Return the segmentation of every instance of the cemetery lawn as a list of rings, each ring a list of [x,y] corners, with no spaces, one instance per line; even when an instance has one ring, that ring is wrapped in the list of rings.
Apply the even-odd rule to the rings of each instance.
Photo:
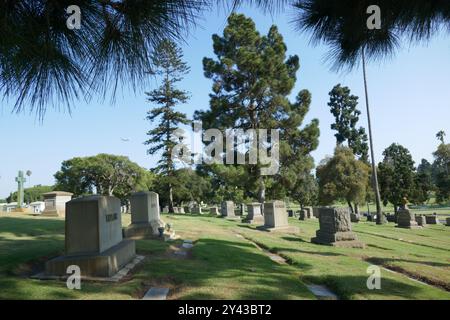
[[[140,299],[149,288],[154,286],[171,288],[167,299],[317,299],[307,288],[305,284],[325,284],[342,299],[450,299],[450,228],[442,225],[430,226],[421,230],[396,229],[393,224],[381,226],[364,222],[353,225],[358,237],[368,245],[366,249],[337,248],[312,244],[310,240],[318,228],[318,222],[313,220],[305,221],[290,219],[290,224],[300,228],[299,234],[272,233],[256,230],[255,226],[246,225],[236,221],[229,221],[216,217],[187,215],[163,216],[163,221],[172,223],[180,238],[194,240],[194,246],[187,257],[173,255],[173,247],[181,245],[181,240],[172,243],[155,240],[137,240],[137,253],[147,257],[126,279],[119,283],[88,282],[83,280],[81,290],[67,290],[65,282],[49,280],[44,281],[29,279],[30,275],[42,270],[45,260],[62,254],[64,246],[64,220],[23,215],[2,215],[0,218],[0,299]],[[367,267],[373,264],[383,266],[396,272],[381,269],[381,290],[367,290]],[[288,264],[279,264],[271,260],[265,251],[255,247],[254,243],[287,259]],[[123,226],[129,225],[130,215],[123,215]],[[427,284],[412,279],[419,279]]]

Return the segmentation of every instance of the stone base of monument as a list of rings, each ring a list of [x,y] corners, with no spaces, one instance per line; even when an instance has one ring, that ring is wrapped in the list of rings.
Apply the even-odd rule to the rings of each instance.
[[[121,268],[116,274],[111,277],[101,277],[85,276],[81,276],[81,279],[85,281],[108,282],[118,282],[122,280],[126,276],[140,263],[145,259],[145,256],[137,255],[132,260]],[[70,275],[68,274],[61,276],[48,275],[44,272],[42,272],[37,274],[30,277],[31,279],[46,280],[66,280]]]
[[[126,238],[135,240],[149,238],[155,238],[159,237],[159,233],[158,228],[160,227],[164,227],[164,223],[161,221],[157,221],[155,220],[149,223],[134,223],[123,229],[123,237]]]
[[[311,242],[318,244],[324,245],[328,245],[337,247],[354,248],[365,248],[365,244],[358,240],[357,236],[354,232],[348,231],[344,232],[328,233],[318,230],[316,233],[316,237],[311,239]]]
[[[221,216],[221,218],[223,218],[227,220],[238,221],[240,221],[242,218],[239,216]]]
[[[75,265],[80,267],[81,275],[83,277],[101,277],[108,278],[112,277],[124,266],[136,257],[135,246],[135,241],[131,240],[123,240],[120,243],[97,255],[61,256],[48,261],[45,267],[45,276],[67,276],[67,266]]]
[[[41,216],[46,217],[57,217],[61,216],[59,215],[57,210],[46,210],[48,211],[43,211],[41,214]]]
[[[298,234],[299,232],[299,228],[294,226],[289,226],[289,225],[287,226],[272,227],[264,226],[260,226],[255,229],[257,229],[261,231],[272,232],[278,232],[289,233]]]
[[[247,217],[243,218],[242,221],[243,223],[256,224],[264,224],[264,217],[262,216],[256,216],[251,218]]]
[[[10,212],[12,213],[24,213],[28,212],[27,208],[16,208],[12,211]]]

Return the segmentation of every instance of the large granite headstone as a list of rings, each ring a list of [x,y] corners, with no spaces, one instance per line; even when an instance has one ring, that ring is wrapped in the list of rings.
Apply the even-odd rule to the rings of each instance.
[[[286,208],[285,202],[277,200],[278,201],[268,202],[264,203],[264,225],[261,229],[268,231],[279,231],[290,232],[294,233],[298,232],[298,228],[288,225],[288,214]]]
[[[221,216],[228,219],[238,219],[238,218],[235,214],[235,209],[234,202],[232,201],[223,201],[221,205]]]
[[[264,224],[264,217],[262,216],[261,205],[260,203],[251,203],[247,205],[247,209],[248,213],[246,218],[243,221],[247,223],[256,224]]]
[[[154,192],[139,192],[131,195],[130,199],[131,207],[131,224],[123,230],[124,238],[142,239],[148,237],[158,236],[159,234],[158,228],[164,227],[165,223],[161,220],[160,216],[159,195]]]
[[[313,243],[344,247],[364,248],[365,247],[364,243],[358,241],[357,235],[353,232],[352,233],[350,214],[348,208],[319,208],[319,221],[320,229],[316,233],[316,237],[311,239]]]
[[[416,221],[415,216],[415,214],[411,212],[407,206],[406,206],[399,208],[399,209],[397,213],[397,226],[395,227],[412,229],[415,228],[420,228],[420,227]]]
[[[79,198],[66,203],[65,244],[65,255],[51,260],[46,263],[45,274],[53,276],[67,276],[67,267],[71,265],[76,265],[80,267],[82,276],[95,277],[111,277],[120,270],[120,268],[132,260],[135,256],[135,242],[132,240],[123,240],[120,209],[120,200],[114,197],[104,196],[88,196],[90,197]]]
[[[45,208],[41,215],[42,216],[56,217],[65,215],[66,205],[72,198],[72,193],[60,191],[54,191],[52,192],[44,193],[43,196],[44,198]]]

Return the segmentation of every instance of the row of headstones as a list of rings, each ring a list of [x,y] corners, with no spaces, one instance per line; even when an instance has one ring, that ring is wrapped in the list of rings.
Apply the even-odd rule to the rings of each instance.
[[[75,265],[80,267],[81,275],[91,277],[111,277],[136,256],[134,240],[149,237],[159,236],[163,234],[165,225],[160,216],[159,195],[153,192],[142,192],[133,194],[130,198],[131,212],[131,225],[122,229],[120,200],[110,196],[89,196],[68,201],[65,206],[65,251],[64,255],[51,260],[46,263],[45,274],[49,276],[64,276],[68,266]],[[252,204],[248,206],[249,214],[247,218],[249,222],[262,223],[268,229],[280,229],[289,227],[285,205],[281,200],[264,204],[265,217],[261,216],[261,204]],[[222,204],[222,217],[234,217],[234,202],[228,201]],[[170,238],[174,235],[172,230],[168,235]]]

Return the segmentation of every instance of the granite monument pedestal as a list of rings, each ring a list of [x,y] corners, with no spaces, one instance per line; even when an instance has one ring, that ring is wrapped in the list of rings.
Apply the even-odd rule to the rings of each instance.
[[[288,220],[288,215],[284,201],[276,201],[264,203],[264,226],[258,228],[265,231],[274,232],[280,231],[290,233],[299,233],[299,228],[289,225]]]
[[[350,214],[348,208],[319,208],[319,221],[320,229],[316,233],[316,237],[311,239],[312,243],[341,247],[362,248],[366,247],[364,243],[358,240],[357,235],[352,232]]]
[[[140,239],[158,237],[159,233],[158,229],[165,226],[165,223],[162,221],[160,216],[159,195],[154,192],[139,192],[131,195],[130,199],[131,207],[131,224],[127,227],[123,229],[123,234],[125,238],[134,239]]]
[[[135,242],[132,240],[123,240],[122,236],[122,232],[120,208],[120,200],[114,197],[102,196],[91,196],[73,200],[66,203],[65,246],[65,255],[48,261],[45,266],[45,275],[54,276],[67,276],[67,267],[73,265],[80,266],[81,276],[86,277],[111,277],[136,256],[135,251]]]
[[[247,209],[248,213],[246,218],[242,222],[253,224],[264,224],[264,218],[262,215],[261,208],[261,204],[259,203],[251,203],[247,205]]]

